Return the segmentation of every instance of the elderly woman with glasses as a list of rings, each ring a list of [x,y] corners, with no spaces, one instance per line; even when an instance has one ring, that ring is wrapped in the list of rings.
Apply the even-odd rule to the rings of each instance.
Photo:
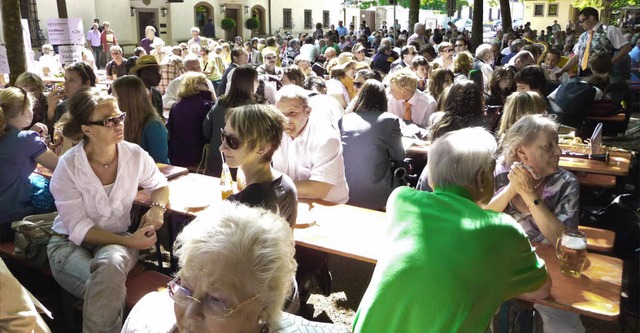
[[[495,171],[495,196],[487,206],[488,209],[509,214],[521,225],[531,242],[556,244],[556,240],[561,236],[563,231],[569,229],[577,229],[579,220],[579,184],[574,174],[558,167],[561,150],[558,145],[557,123],[548,117],[540,115],[525,115],[509,128],[501,144],[502,156],[498,159]],[[578,315],[536,304],[536,309],[541,313],[545,332],[585,332]]]
[[[38,163],[51,170],[55,169],[58,161],[57,157],[47,146],[41,135],[46,135],[46,127],[37,127],[42,133],[31,130],[23,130],[31,124],[33,116],[32,107],[34,99],[31,95],[21,88],[10,87],[0,91],[0,171],[0,208],[0,241],[4,242],[13,240],[13,232],[10,227],[12,221],[19,220],[28,215],[44,212],[36,209],[31,198],[32,186],[29,178]]]
[[[138,145],[124,141],[125,134],[124,127],[125,113],[121,112],[115,97],[96,95],[86,88],[75,93],[69,100],[69,112],[63,123],[63,135],[72,139],[81,141],[61,158],[51,180],[51,189],[59,213],[53,224],[54,235],[50,240],[47,250],[52,273],[57,282],[75,297],[83,299],[83,331],[88,332],[119,332],[122,324],[127,273],[135,266],[139,250],[152,248],[156,241],[156,231],[162,226],[165,206],[168,202],[169,192],[166,179],[158,169],[150,156]],[[142,218],[138,229],[128,233],[131,227],[130,212],[139,186],[151,192],[151,208]]]
[[[142,298],[131,311],[122,332],[201,332],[216,333],[220,332],[273,333],[296,332],[347,332],[347,329],[328,324],[310,322],[304,319],[281,311],[291,284],[291,277],[296,269],[292,231],[281,217],[265,210],[224,202],[216,214],[197,219],[186,226],[175,242],[176,253],[179,257],[180,269],[175,279],[169,283],[167,291],[153,292]]]

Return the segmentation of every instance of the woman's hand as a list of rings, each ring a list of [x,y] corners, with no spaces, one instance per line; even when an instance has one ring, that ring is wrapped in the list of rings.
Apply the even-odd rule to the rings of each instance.
[[[133,235],[129,236],[127,247],[128,247],[140,250],[144,250],[153,247],[157,240],[157,236],[154,227],[150,225],[143,227],[139,228]]]
[[[517,194],[524,198],[528,197],[535,196],[535,179],[529,170],[520,164],[513,164],[509,173],[508,176],[510,183]]]
[[[44,138],[48,136],[48,129],[46,125],[39,122],[36,122],[30,129],[30,130],[35,132],[38,133],[40,137]]]
[[[153,226],[154,230],[158,230],[162,227],[164,220],[164,211],[161,207],[153,206],[142,216],[139,229],[148,226]]]

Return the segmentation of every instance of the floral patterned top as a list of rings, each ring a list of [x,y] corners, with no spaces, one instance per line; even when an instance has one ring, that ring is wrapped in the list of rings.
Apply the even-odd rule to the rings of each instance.
[[[579,222],[579,183],[575,175],[563,169],[559,169],[556,173],[549,175],[545,181],[543,193],[541,199],[560,221],[569,229],[577,229]],[[527,234],[531,242],[548,242],[542,234],[530,213],[523,213],[517,210],[513,204],[510,202],[503,212],[510,215],[520,224]],[[509,184],[507,176],[510,170],[503,158],[499,158],[494,172],[495,180],[495,194],[499,193],[503,188]]]

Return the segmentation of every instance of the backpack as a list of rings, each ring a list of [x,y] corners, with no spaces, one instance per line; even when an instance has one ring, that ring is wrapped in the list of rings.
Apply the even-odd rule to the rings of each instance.
[[[560,86],[557,91],[554,101],[559,106],[562,111],[562,113],[558,115],[562,124],[572,127],[580,129],[584,122],[592,107],[596,91],[596,90],[587,83],[578,78],[573,78]]]

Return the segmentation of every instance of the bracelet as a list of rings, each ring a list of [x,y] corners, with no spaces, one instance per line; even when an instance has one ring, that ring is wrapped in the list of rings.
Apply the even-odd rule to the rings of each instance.
[[[162,204],[155,202],[154,202],[150,204],[151,208],[156,207],[158,207],[162,209],[164,214],[165,211],[166,213],[166,206]]]

